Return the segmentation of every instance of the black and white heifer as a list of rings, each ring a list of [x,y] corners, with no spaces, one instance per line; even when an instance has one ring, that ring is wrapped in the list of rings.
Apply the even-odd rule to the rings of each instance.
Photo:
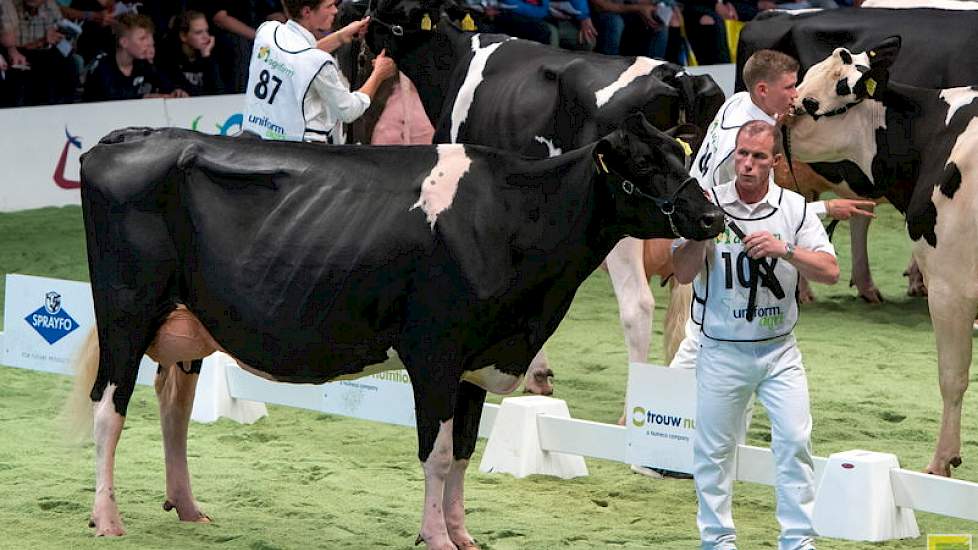
[[[435,127],[435,143],[475,143],[518,152],[535,157],[547,157],[585,145],[618,128],[629,114],[642,113],[658,128],[669,129],[684,121],[705,129],[724,101],[723,92],[710,77],[690,75],[680,66],[644,57],[624,57],[567,51],[503,35],[462,31],[451,19],[461,19],[466,11],[450,0],[376,0],[366,41],[374,53],[385,49],[417,87],[424,107]],[[630,361],[647,361],[654,303],[643,261],[643,253],[669,249],[626,238],[613,249],[606,263],[615,290]],[[551,373],[542,351],[527,378],[527,390],[547,394],[552,390],[546,375]],[[367,2],[351,3],[346,10],[366,9]],[[677,306],[678,294],[670,307],[688,308],[688,302]]]
[[[929,307],[936,336],[940,384],[944,407],[937,449],[926,471],[947,476],[960,462],[960,420],[972,354],[972,326],[978,306],[978,102],[978,87],[925,89],[892,82],[887,73],[900,48],[900,38],[890,38],[867,52],[856,54],[839,47],[828,58],[812,67],[799,87],[798,111],[790,127],[794,156],[806,162],[843,162],[846,180],[865,197],[885,197],[906,216],[908,233],[914,242],[913,253],[929,290]]]
[[[684,168],[682,147],[638,116],[596,143],[550,159],[535,159],[479,146],[337,147],[214,137],[176,129],[130,129],[111,133],[82,158],[82,200],[99,343],[82,370],[81,386],[94,403],[98,480],[92,519],[98,535],[124,534],[112,487],[114,457],[142,354],[147,353],[163,366],[158,382],[167,462],[167,500],[185,520],[205,519],[192,496],[186,461],[186,432],[196,377],[175,372],[175,365],[224,349],[249,371],[280,382],[311,383],[366,375],[364,368],[385,361],[389,349],[397,350],[414,386],[420,458],[426,479],[421,538],[434,549],[475,548],[464,524],[463,475],[474,447],[486,391],[509,393],[517,387],[530,362],[565,314],[577,289],[623,236],[711,238],[723,227],[719,211],[707,201]]]
[[[863,7],[798,13],[786,12],[765,12],[744,27],[738,44],[737,89],[744,89],[742,78],[743,63],[758,49],[774,49],[796,57],[801,65],[801,79],[809,68],[823,60],[840,46],[853,51],[867,51],[892,35],[902,35],[904,54],[897,59],[889,71],[892,79],[900,83],[929,88],[944,88],[978,84],[978,48],[973,47],[975,30],[978,26],[978,11],[967,11],[927,8],[893,9],[882,8],[867,9]],[[882,302],[882,296],[872,278],[867,251],[868,218],[856,217],[850,220],[853,254],[852,281],[861,297],[870,302]],[[817,196],[817,192],[830,191],[847,198],[859,198],[859,191],[846,183],[844,167],[828,163],[813,165],[814,173],[805,166],[795,166],[799,181],[806,195]],[[923,295],[926,291],[915,271],[917,266],[911,265],[908,291],[909,295]],[[777,180],[789,188],[793,188],[793,180],[784,173]],[[972,2],[952,2],[964,6]]]

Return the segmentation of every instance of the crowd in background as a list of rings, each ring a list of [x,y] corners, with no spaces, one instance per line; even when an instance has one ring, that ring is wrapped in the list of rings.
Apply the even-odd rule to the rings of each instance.
[[[247,69],[256,27],[267,19],[286,20],[279,0],[0,0],[0,107],[41,105],[154,97],[181,97],[242,92],[247,80]],[[761,11],[774,8],[835,7],[848,0],[664,0],[465,0],[471,8],[478,31],[498,32],[569,49],[621,55],[645,55],[688,65],[694,60],[700,64],[728,63],[731,59],[726,37],[730,21],[748,21]]]

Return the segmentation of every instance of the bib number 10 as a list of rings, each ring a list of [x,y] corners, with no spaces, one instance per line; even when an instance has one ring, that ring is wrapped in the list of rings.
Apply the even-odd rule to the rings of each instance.
[[[754,275],[751,271],[750,264],[750,259],[745,250],[741,251],[735,260],[730,252],[721,252],[722,257],[725,269],[725,289],[732,289],[734,285],[734,272],[740,286],[744,288],[750,288],[754,283]],[[777,262],[777,259],[772,258],[769,265],[772,272]],[[766,261],[762,259],[758,261]]]
[[[282,83],[281,79],[275,76],[270,75],[269,70],[262,70],[259,76],[259,80],[254,89],[254,95],[259,99],[264,101],[268,97],[267,102],[271,105],[274,101],[277,93]],[[270,82],[275,84],[269,95],[269,88]]]

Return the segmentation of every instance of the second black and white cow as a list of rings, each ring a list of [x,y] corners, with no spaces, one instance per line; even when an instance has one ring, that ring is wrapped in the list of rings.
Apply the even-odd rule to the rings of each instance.
[[[891,35],[902,35],[904,54],[895,61],[889,72],[896,82],[930,88],[944,88],[978,84],[978,49],[973,48],[974,29],[978,27],[978,11],[925,8],[893,9],[876,7],[801,12],[765,12],[744,27],[738,45],[736,89],[744,89],[742,78],[743,63],[758,49],[774,49],[788,54],[799,60],[802,78],[809,67],[824,60],[835,48],[843,47],[853,51],[866,51]],[[883,298],[872,278],[867,251],[868,218],[858,217],[850,220],[853,254],[852,281],[861,297],[870,302],[879,302]],[[828,163],[812,166],[814,173],[805,166],[795,166],[804,191],[813,195],[828,190],[847,198],[858,198],[858,193],[844,181],[844,168]],[[927,292],[915,272],[916,266],[910,265],[908,294],[921,295]],[[777,180],[790,189],[795,184],[785,172]]]
[[[119,535],[124,532],[114,495],[113,463],[141,357],[146,352],[163,366],[157,381],[167,462],[167,502],[186,520],[205,518],[192,496],[186,460],[186,432],[196,377],[172,373],[176,365],[224,349],[249,371],[282,382],[311,383],[366,375],[365,367],[383,362],[392,347],[402,360],[414,388],[420,459],[425,473],[425,500],[420,540],[439,550],[476,547],[464,524],[463,479],[476,437],[486,391],[509,393],[517,387],[530,362],[565,314],[577,289],[623,236],[711,238],[723,227],[719,211],[706,200],[684,167],[681,146],[637,116],[600,141],[551,159],[527,159],[517,154],[477,146],[337,147],[214,137],[176,129],[118,131],[105,138],[82,158],[82,200],[98,338],[83,366],[80,387],[94,401],[98,480],[92,519],[98,535]]]
[[[900,49],[900,38],[891,38],[867,52],[857,54],[841,47],[810,69],[800,87],[797,111],[790,124],[793,152],[798,159],[807,162],[841,162],[846,180],[863,197],[885,197],[906,216],[908,233],[914,244],[913,253],[929,290],[929,307],[936,336],[940,384],[944,407],[936,452],[926,470],[946,477],[960,462],[960,432],[963,396],[966,389],[972,354],[972,326],[978,306],[978,111],[978,87],[925,89],[892,82],[888,72]]]
[[[642,113],[657,127],[668,130],[683,121],[705,129],[725,99],[722,91],[710,77],[690,75],[680,66],[644,57],[622,57],[567,51],[503,35],[465,32],[452,21],[463,18],[465,11],[450,0],[376,0],[366,41],[375,53],[385,49],[416,86],[425,108],[435,127],[435,143],[476,143],[518,152],[535,157],[552,156],[584,145],[618,128],[629,114]],[[615,290],[630,361],[647,361],[650,344],[654,303],[642,259],[648,244],[629,237],[613,249],[606,264]],[[550,372],[542,352],[526,381],[528,390],[548,394],[551,388],[546,376]]]

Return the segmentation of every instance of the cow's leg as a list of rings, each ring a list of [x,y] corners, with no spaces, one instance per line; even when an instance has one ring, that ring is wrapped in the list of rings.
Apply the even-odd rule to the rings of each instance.
[[[428,550],[458,550],[449,535],[446,523],[444,507],[446,482],[453,467],[453,451],[454,411],[462,373],[446,361],[436,361],[429,357],[423,357],[423,364],[409,354],[398,351],[411,378],[414,395],[419,446],[418,454],[425,477],[425,494],[421,529],[415,544],[425,542]]]
[[[872,218],[861,216],[855,216],[849,220],[850,225],[852,260],[852,277],[849,286],[856,286],[859,297],[869,303],[883,303],[883,297],[873,281],[870,269],[868,255],[868,231]]]
[[[809,281],[803,276],[799,276],[798,291],[798,302],[801,304],[813,303],[816,299],[814,292]]]
[[[162,366],[158,369],[155,384],[156,393],[158,397],[166,467],[166,499],[163,506],[167,511],[175,508],[180,521],[201,522],[209,522],[210,518],[202,512],[192,493],[187,457],[187,438],[189,422],[192,410],[196,386],[199,375],[200,360]]]
[[[619,306],[620,321],[623,328],[630,362],[643,362],[647,360],[650,344],[654,300],[644,268],[643,257],[643,240],[627,237],[619,242],[607,256],[606,263]]]
[[[969,371],[972,354],[972,327],[978,302],[961,295],[960,290],[930,278],[930,291],[928,302],[937,344],[940,389],[943,402],[943,410],[940,431],[934,456],[926,469],[928,473],[946,476],[951,476],[951,468],[960,465],[960,434],[963,397],[969,381]]]
[[[915,258],[911,257],[909,264],[903,275],[908,277],[908,284],[907,295],[914,297],[928,297],[928,291],[921,271]]]
[[[464,491],[464,477],[470,458],[475,450],[479,426],[486,394],[485,390],[473,384],[463,381],[460,386],[458,400],[456,405],[453,430],[453,445],[454,459],[446,481],[444,500],[445,518],[449,535],[452,541],[460,550],[479,550],[465,526]]]
[[[95,527],[95,536],[121,536],[125,534],[123,523],[119,512],[114,490],[114,465],[115,453],[123,428],[125,417],[117,412],[112,399],[118,387],[110,383],[103,393],[101,400],[94,404],[94,438],[96,449],[96,492],[89,527]]]
[[[541,349],[533,359],[527,371],[524,386],[524,392],[540,395],[549,396],[553,394],[553,388],[552,379],[554,374],[551,368],[544,350]]]

